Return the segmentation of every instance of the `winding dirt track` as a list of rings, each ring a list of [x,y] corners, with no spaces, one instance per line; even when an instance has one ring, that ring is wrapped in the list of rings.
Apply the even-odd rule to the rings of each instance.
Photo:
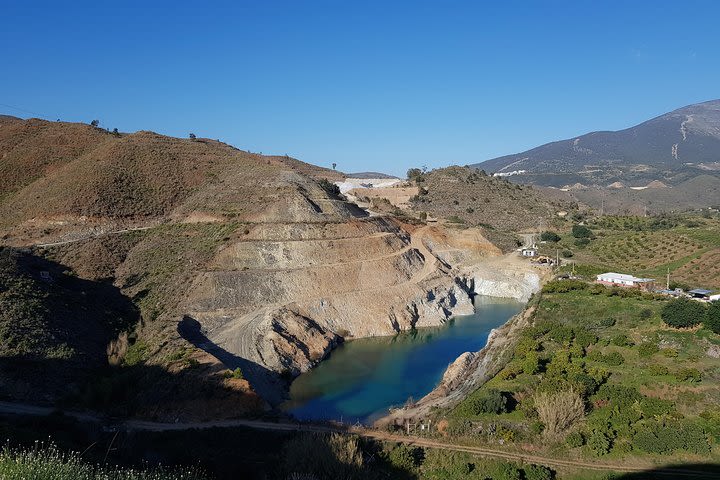
[[[111,428],[115,430],[160,432],[167,431],[180,431],[197,429],[242,427],[270,431],[350,434],[383,441],[402,443],[415,446],[467,453],[479,456],[537,464],[558,468],[622,472],[643,472],[651,469],[656,477],[678,478],[716,478],[716,473],[687,470],[680,468],[654,468],[650,465],[640,467],[618,464],[596,462],[592,463],[572,460],[567,460],[480,447],[453,444],[420,437],[399,435],[356,427],[328,425],[317,425],[257,420],[234,419],[217,421],[201,422],[164,423],[137,420],[129,420],[114,424],[110,422]],[[21,415],[46,416],[58,411],[53,408],[7,402],[0,402],[0,413]],[[83,422],[108,423],[108,419],[95,414],[78,412],[62,412],[66,415]]]

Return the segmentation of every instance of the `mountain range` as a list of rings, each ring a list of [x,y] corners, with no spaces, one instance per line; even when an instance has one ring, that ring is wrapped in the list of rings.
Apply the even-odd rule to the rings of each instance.
[[[675,186],[700,175],[720,176],[720,99],[683,107],[624,130],[614,131],[599,131],[564,140],[549,143],[521,153],[503,156],[472,165],[493,174],[511,177],[514,182],[556,187],[589,186],[643,187],[655,181],[671,186]]]

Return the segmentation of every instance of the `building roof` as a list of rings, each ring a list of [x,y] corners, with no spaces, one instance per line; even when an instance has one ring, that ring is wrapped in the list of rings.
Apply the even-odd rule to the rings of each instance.
[[[609,273],[604,273],[596,276],[599,280],[602,277],[610,277],[613,279],[617,280],[630,281],[636,283],[640,283],[651,282],[656,279],[650,278],[642,278],[627,274],[623,274],[612,272],[607,272]]]
[[[694,289],[687,292],[691,294],[702,295],[708,295],[713,292],[711,290],[701,289]]]

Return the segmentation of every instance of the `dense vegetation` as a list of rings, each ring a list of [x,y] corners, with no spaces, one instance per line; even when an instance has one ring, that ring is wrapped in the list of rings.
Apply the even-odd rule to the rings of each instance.
[[[561,280],[548,283],[534,305],[533,325],[523,331],[508,364],[502,371],[447,414],[450,435],[485,443],[518,444],[524,442],[551,445],[555,454],[590,457],[660,454],[677,456],[696,455],[708,456],[717,449],[720,438],[720,416],[716,407],[720,400],[720,361],[709,352],[720,345],[720,336],[711,330],[718,306],[708,309],[701,303],[689,301],[669,301],[664,297],[631,289],[609,288],[574,280]],[[663,319],[680,306],[681,318],[691,317],[694,325],[704,322],[705,328],[688,330],[664,327]],[[488,400],[501,396],[506,399],[506,409],[497,408]]]

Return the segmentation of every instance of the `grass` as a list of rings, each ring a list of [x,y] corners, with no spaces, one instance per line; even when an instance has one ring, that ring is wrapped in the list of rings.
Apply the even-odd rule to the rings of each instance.
[[[27,449],[13,449],[6,446],[0,452],[0,477],[4,480],[24,480],[28,479],[45,480],[176,480],[180,479],[189,480],[200,480],[208,478],[195,469],[185,469],[171,470],[160,467],[144,469],[112,468],[107,466],[95,465],[84,462],[79,454],[71,452],[66,454],[52,445],[46,446],[37,444],[35,448]]]

